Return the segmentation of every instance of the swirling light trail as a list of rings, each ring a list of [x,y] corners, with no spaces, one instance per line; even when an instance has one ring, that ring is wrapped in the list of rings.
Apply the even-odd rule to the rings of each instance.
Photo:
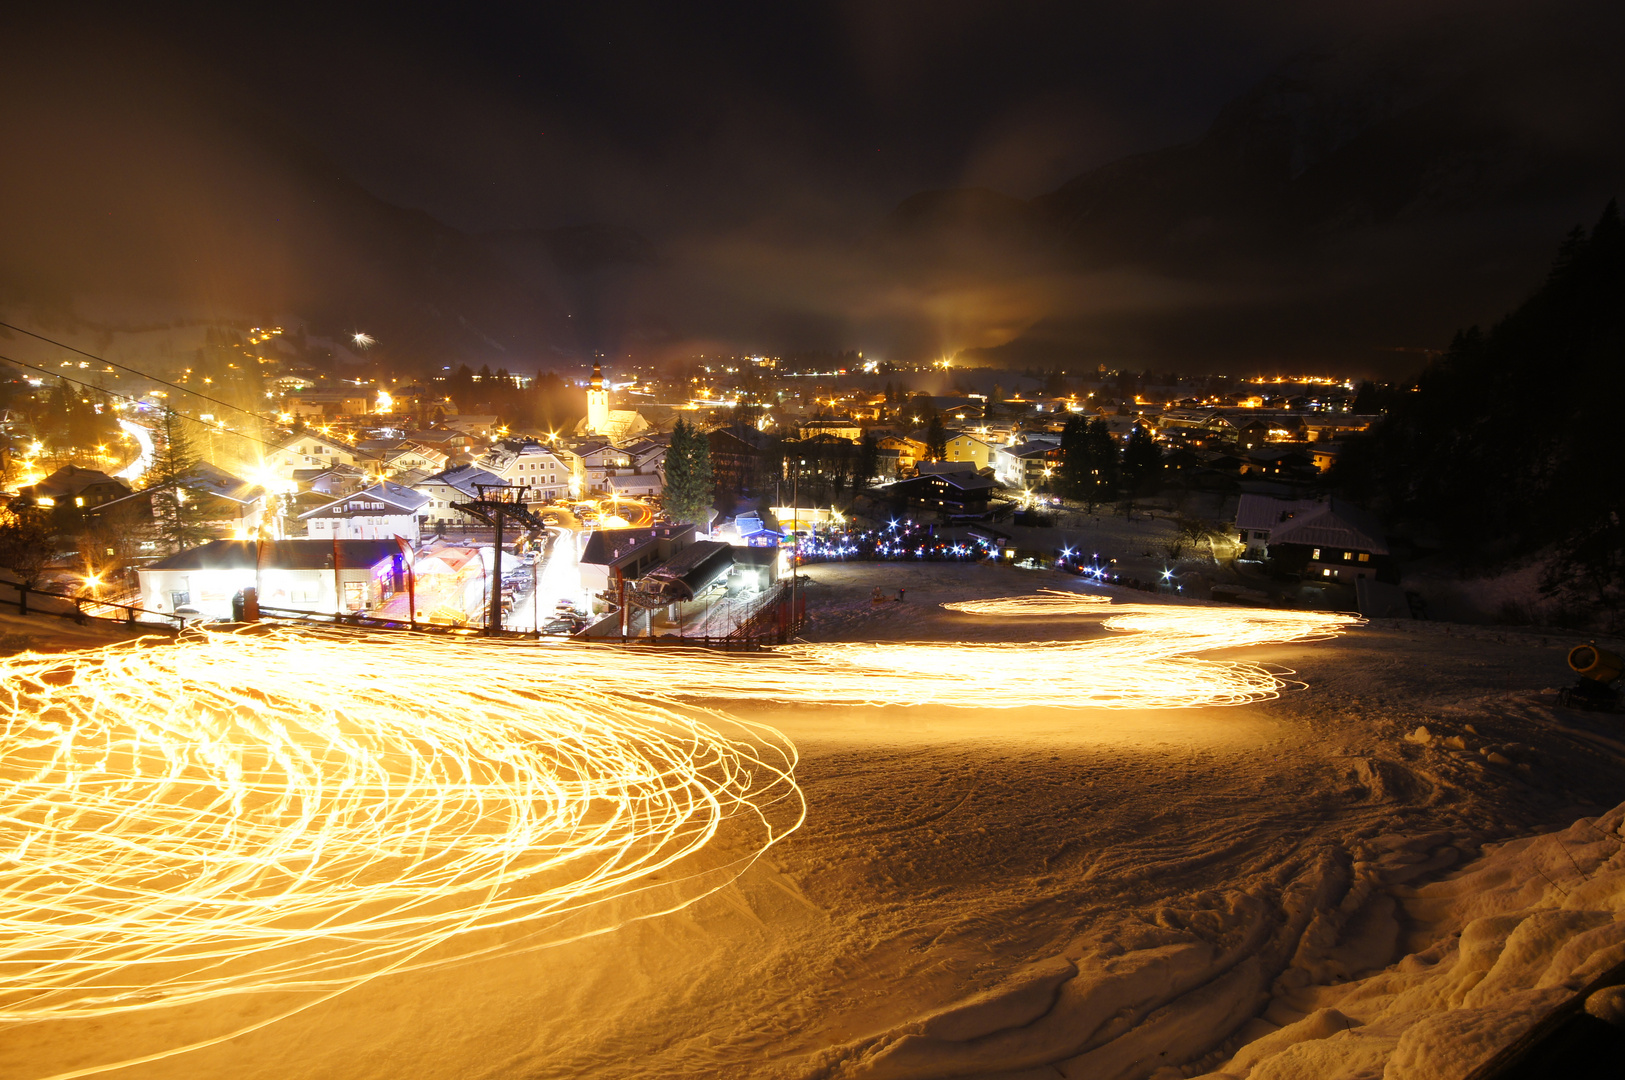
[[[1202,659],[1195,654],[1328,638],[1364,621],[1358,617],[1332,613],[1170,605],[1106,606],[1089,594],[1073,594],[1069,605],[1052,595],[966,603],[1002,614],[1102,616],[1105,630],[1124,632],[1077,640],[1012,643],[863,642],[797,645],[743,657],[693,651],[656,653],[617,672],[622,688],[699,700],[740,699],[810,704],[931,705],[980,709],[1043,707],[1068,708],[1173,708],[1243,704],[1271,699],[1291,684],[1281,677],[1291,673],[1254,662]]]
[[[1361,620],[1336,614],[1163,605],[1106,606],[1096,595],[1052,593],[944,606],[972,614],[1102,617],[1109,634],[1081,640],[1016,644],[869,643],[800,645],[760,654],[440,640],[265,628],[255,634],[201,632],[167,648],[131,644],[64,656],[27,654],[0,661],[0,863],[10,864],[0,888],[0,1022],[101,1017],[251,992],[279,994],[295,1003],[207,1040],[214,1043],[274,1021],[385,973],[578,938],[622,921],[673,910],[723,886],[803,820],[793,746],[779,732],[708,707],[730,699],[815,704],[1157,708],[1242,704],[1278,696],[1287,673],[1256,663],[1200,659],[1197,653],[1334,636]],[[55,1075],[62,1080],[132,1063],[122,1060]],[[191,1043],[137,1061],[207,1045]]]
[[[1034,616],[1043,615],[1058,616],[1098,613],[1098,608],[1111,602],[1108,596],[1043,589],[1032,595],[946,603],[942,605],[945,609],[969,614],[1003,616]]]
[[[186,1004],[246,992],[294,994],[294,1005],[207,1042],[263,1025],[387,972],[504,949],[537,947],[602,931],[605,901],[638,901],[636,918],[676,909],[726,884],[803,819],[792,745],[774,730],[716,713],[608,691],[603,667],[584,683],[562,652],[280,630],[252,636],[206,632],[172,647],[122,645],[86,653],[8,658],[0,698],[0,861],[8,864],[0,891],[0,1022],[80,1018]],[[111,1061],[68,1076],[129,1064]]]

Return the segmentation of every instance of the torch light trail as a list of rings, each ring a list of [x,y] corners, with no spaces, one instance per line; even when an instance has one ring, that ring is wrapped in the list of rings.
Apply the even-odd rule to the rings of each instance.
[[[776,730],[718,711],[728,701],[969,707],[1158,708],[1240,704],[1273,698],[1287,685],[1279,668],[1194,654],[1334,636],[1360,620],[1336,614],[1156,605],[1109,606],[1093,595],[1054,594],[947,605],[966,614],[1102,617],[1106,634],[1080,640],[1021,644],[813,644],[752,655],[433,640],[268,628],[256,634],[195,632],[173,647],[126,645],[68,655],[23,654],[0,662],[0,863],[0,1023],[101,1017],[256,992],[294,1003],[207,1039],[134,1060],[168,1056],[259,1027],[381,975],[506,949],[543,947],[682,906],[728,883],[804,818],[792,744]],[[60,1080],[134,1063],[117,1060],[54,1075]]]
[[[1256,662],[1202,659],[1199,653],[1330,638],[1363,621],[1359,617],[1334,613],[1167,605],[1112,605],[1093,595],[1052,593],[944,606],[973,614],[1100,617],[1108,634],[1080,640],[975,644],[926,642],[830,643],[791,646],[775,652],[738,657],[696,652],[661,652],[617,673],[618,685],[629,690],[702,700],[747,699],[813,704],[935,705],[983,710],[1026,707],[1151,709],[1245,704],[1272,699],[1291,684],[1281,677],[1292,673]]]
[[[774,730],[709,712],[602,690],[604,671],[579,684],[576,665],[550,663],[553,652],[280,632],[260,636],[208,633],[170,648],[123,646],[67,656],[26,655],[5,661],[0,701],[0,861],[8,864],[0,897],[0,1023],[79,1018],[194,1003],[227,994],[276,991],[297,1004],[206,1041],[219,1042],[385,973],[504,948],[536,947],[601,931],[605,901],[647,915],[675,909],[725,884],[802,821],[793,747]],[[465,686],[445,674],[459,669],[479,674]],[[63,1076],[87,1074],[130,1062],[110,1062]]]

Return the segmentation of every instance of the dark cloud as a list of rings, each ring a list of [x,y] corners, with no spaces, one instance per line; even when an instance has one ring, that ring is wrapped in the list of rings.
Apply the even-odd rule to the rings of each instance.
[[[434,350],[514,349],[540,358],[584,351],[855,347],[915,356],[965,349],[1153,364],[1254,363],[1263,355],[1362,364],[1383,335],[1441,335],[1456,317],[1486,318],[1534,271],[1551,222],[1595,213],[1597,133],[1612,121],[1610,85],[1590,113],[1575,108],[1575,87],[1526,79],[1528,95],[1487,105],[1499,135],[1453,142],[1455,158],[1412,162],[1404,147],[1361,149],[1358,139],[1402,138],[1384,110],[1411,108],[1453,78],[1554,41],[1606,40],[1603,4],[1180,2],[852,2],[841,4],[354,5],[53,10],[16,29],[0,125],[39,171],[5,179],[8,284],[40,295],[134,292],[226,308],[314,311],[322,319],[402,318]],[[1097,196],[1068,181],[1137,154],[1212,140],[1221,128],[1266,155],[1283,145],[1369,173],[1361,190],[1309,198],[1307,182],[1275,188],[1247,147],[1215,148]],[[1435,271],[1471,274],[1431,323],[1408,312],[1360,323],[1351,310],[1396,300],[1373,282],[1441,236],[1459,246]],[[637,273],[589,273],[559,257],[562,230],[601,223],[644,237],[650,252]],[[1442,183],[1477,184],[1473,228],[1506,228],[1506,244],[1474,244],[1438,198],[1374,172],[1403,159]],[[1213,124],[1296,56],[1345,57],[1316,67],[1312,105],[1252,102],[1253,124]],[[1013,198],[900,221],[895,211],[915,194],[959,187],[983,187]],[[1534,145],[1506,133],[1542,130],[1541,162],[1515,182],[1483,179]],[[1535,211],[1516,182],[1559,186],[1561,143],[1586,183],[1553,192]],[[1120,224],[1072,227],[1089,198]],[[1375,191],[1402,188],[1410,203],[1374,211]],[[1261,317],[1294,329],[1273,342],[1256,332]],[[590,313],[591,332],[563,320]],[[1283,142],[1281,124],[1309,125]],[[397,215],[368,196],[421,214]]]

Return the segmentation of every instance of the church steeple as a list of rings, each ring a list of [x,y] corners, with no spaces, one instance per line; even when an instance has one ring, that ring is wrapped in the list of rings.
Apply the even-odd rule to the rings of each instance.
[[[588,414],[587,419],[587,428],[592,434],[609,435],[610,408],[609,394],[604,385],[600,361],[595,354],[591,383],[587,395]]]

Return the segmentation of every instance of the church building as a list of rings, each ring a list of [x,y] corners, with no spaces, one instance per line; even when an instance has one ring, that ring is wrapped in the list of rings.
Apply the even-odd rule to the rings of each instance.
[[[577,425],[576,434],[582,436],[595,435],[607,438],[614,442],[621,442],[649,429],[649,422],[636,410],[615,410],[611,408],[610,393],[604,382],[600,362],[595,358],[591,381],[587,395],[587,416]]]

